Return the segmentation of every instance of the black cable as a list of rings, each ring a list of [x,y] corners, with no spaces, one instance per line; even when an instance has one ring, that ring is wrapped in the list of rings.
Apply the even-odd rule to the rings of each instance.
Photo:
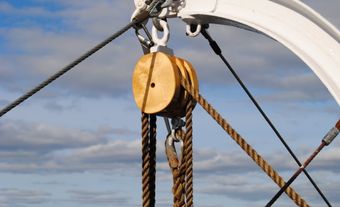
[[[318,154],[326,145],[325,141],[324,143],[323,141],[321,144],[313,153],[306,161],[303,166],[300,167],[293,175],[285,184],[274,196],[266,205],[265,207],[271,207],[276,201],[287,189],[295,180],[301,173],[309,164]]]
[[[31,90],[14,101],[0,111],[0,117],[1,117],[26,100],[54,81],[76,66],[83,61],[95,53],[127,31],[132,27],[138,23],[143,21],[143,19],[141,20],[134,20],[112,35],[103,41],[87,52],[69,64],[40,84]],[[146,16],[145,19],[147,18]]]
[[[223,55],[222,51],[216,41],[215,42],[203,26],[201,33],[207,39],[210,45],[213,50],[222,60],[226,65],[235,78],[248,96],[261,114],[271,128],[285,147],[289,153],[293,158],[297,164],[298,164],[300,168],[302,165],[301,163],[291,149],[279,132],[258,103],[254,97],[245,85],[236,72]],[[314,181],[307,171],[304,169],[303,171],[309,180],[328,206],[332,207],[328,200]]]

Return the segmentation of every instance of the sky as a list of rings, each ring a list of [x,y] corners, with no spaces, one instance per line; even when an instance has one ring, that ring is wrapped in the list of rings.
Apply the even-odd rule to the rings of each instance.
[[[141,158],[140,113],[133,100],[131,85],[131,78],[135,63],[143,54],[133,31],[129,31],[30,99],[0,119],[0,207],[74,207],[82,205],[87,207],[116,206],[126,207],[141,206]],[[33,87],[127,23],[134,9],[133,1],[95,0],[11,0],[0,2],[0,104],[1,108]],[[211,25],[209,32],[220,44],[223,52],[301,161],[305,160],[320,143],[324,135],[340,117],[340,108],[322,83],[306,65],[287,49],[277,42],[262,35],[227,26]],[[278,188],[223,131],[205,112],[200,106],[196,106],[194,114],[194,201],[196,206],[216,207],[231,206],[243,207],[250,206],[264,206],[276,192]],[[297,166],[219,59],[215,56],[202,36],[193,38],[185,36],[185,24],[180,20],[169,20],[171,31],[169,46],[174,49],[176,56],[189,60],[195,67],[200,83],[200,91],[246,140],[277,169],[284,178],[288,179],[297,168]],[[308,169],[311,175],[333,205],[340,206],[340,139],[320,153]],[[171,206],[171,176],[164,152],[163,142],[166,135],[164,123],[158,118],[157,175],[157,206]],[[304,2],[321,14],[338,28],[340,27],[339,0],[305,0]],[[292,185],[312,206],[326,206],[305,177],[301,175]],[[284,194],[277,202],[276,206],[295,206]]]

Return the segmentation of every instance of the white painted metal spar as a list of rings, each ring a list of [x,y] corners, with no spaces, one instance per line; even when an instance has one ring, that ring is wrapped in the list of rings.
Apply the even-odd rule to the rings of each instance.
[[[319,14],[309,7],[297,0],[173,0],[171,6],[163,9],[159,17],[179,17],[188,24],[204,24],[211,23],[229,25],[257,32],[262,33],[279,42],[289,49],[303,61],[304,61],[323,83],[340,106],[340,34],[337,28],[327,21]],[[135,0],[140,2],[141,0]]]

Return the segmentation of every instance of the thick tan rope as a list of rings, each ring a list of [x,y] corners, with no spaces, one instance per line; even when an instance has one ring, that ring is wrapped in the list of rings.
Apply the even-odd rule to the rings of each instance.
[[[185,196],[185,187],[184,182],[185,182],[184,178],[185,172],[185,167],[184,163],[181,164],[177,167],[179,168],[172,168],[173,180],[174,184],[173,187],[174,203],[173,207],[186,207]]]
[[[193,140],[192,118],[192,114],[194,106],[193,101],[190,97],[190,101],[187,103],[186,110],[186,130],[184,142],[184,161],[183,161],[185,165],[185,193],[186,197],[187,207],[193,207],[193,145],[192,138]]]
[[[193,130],[192,129],[192,114],[194,106],[193,103],[194,101],[192,99],[187,103],[186,110],[186,131],[180,130],[176,131],[176,136],[183,141],[183,146],[182,157],[181,161],[176,157],[172,158],[168,157],[170,167],[172,171],[174,184],[173,185],[174,207],[193,207],[193,153],[192,134]]]
[[[285,182],[283,178],[273,169],[271,165],[264,160],[241,136],[233,129],[230,125],[206,100],[183,79],[182,78],[181,84],[185,89],[211,116],[230,136],[256,163],[280,188],[284,186]],[[309,206],[303,198],[290,187],[284,192],[295,202],[297,206],[303,207],[307,207]]]
[[[184,162],[184,149],[181,155],[182,159],[179,159],[177,153],[175,149],[166,148],[166,153],[173,177],[173,184],[172,191],[174,196],[173,199],[173,207],[186,207],[185,194],[185,166],[186,166]],[[182,130],[180,130],[176,132],[176,137],[181,140],[183,141],[183,138],[185,134]]]
[[[150,196],[150,185],[149,187],[150,179],[149,175],[150,173],[150,165],[149,144],[149,133],[148,135],[149,129],[149,124],[148,115],[144,113],[142,113],[142,119],[141,117],[142,125],[142,191],[143,207],[150,207],[151,205]]]
[[[155,141],[151,141],[150,139],[150,135],[152,135],[152,139],[155,139],[156,134],[155,131],[155,125],[151,127],[151,123],[149,123],[149,115],[142,113],[142,119],[141,117],[142,127],[142,191],[143,207],[154,207],[155,205],[155,152],[153,152],[153,150],[155,151]],[[155,120],[151,120],[154,122],[155,124]]]
[[[156,115],[150,115],[150,127],[149,131],[150,135],[150,141],[149,145],[150,151],[150,187],[151,195],[150,193],[151,202],[151,206],[154,207],[155,205],[156,178],[156,147],[157,141],[156,137],[157,133],[156,128],[157,127],[156,122],[157,120]]]

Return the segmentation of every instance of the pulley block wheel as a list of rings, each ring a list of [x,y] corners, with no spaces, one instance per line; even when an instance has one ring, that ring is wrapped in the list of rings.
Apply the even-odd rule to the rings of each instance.
[[[150,114],[155,114],[168,117],[181,117],[185,116],[185,107],[189,100],[189,94],[182,88],[180,83],[182,78],[190,83],[195,90],[198,90],[198,82],[196,73],[190,63],[182,59],[159,52],[143,55],[137,63],[133,74],[132,83],[133,93],[135,101],[138,107],[142,112]]]

